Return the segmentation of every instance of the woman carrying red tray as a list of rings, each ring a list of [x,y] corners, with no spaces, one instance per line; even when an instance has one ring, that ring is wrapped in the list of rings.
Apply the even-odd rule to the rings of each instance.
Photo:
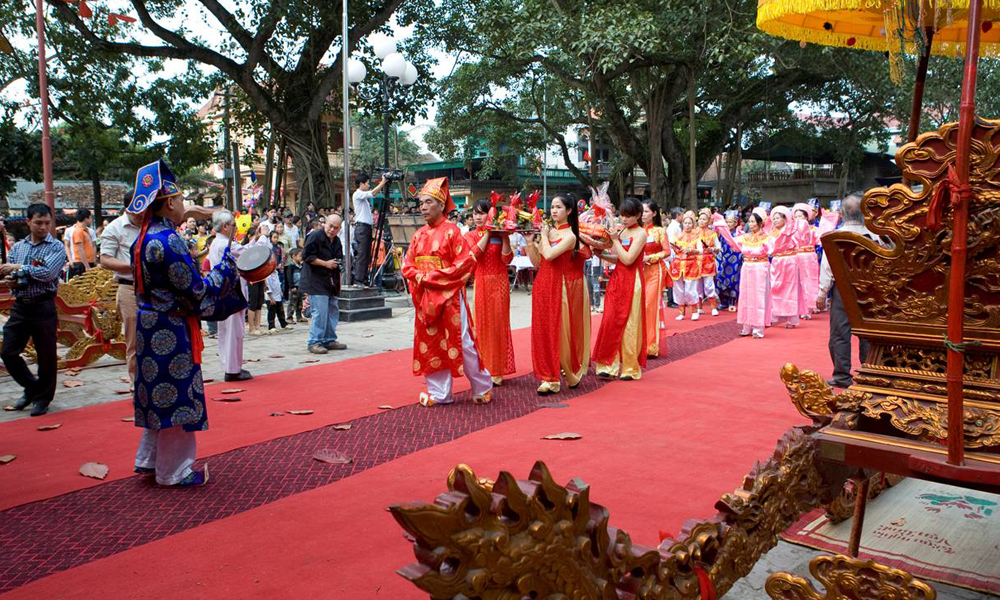
[[[609,281],[606,294],[604,314],[592,354],[598,376],[628,380],[639,379],[646,362],[647,347],[645,325],[645,282],[642,271],[643,263],[641,259],[647,240],[646,230],[638,223],[644,207],[636,198],[627,198],[622,204],[619,210],[620,221],[625,228],[612,238],[612,247],[603,253],[602,258],[617,263]]]
[[[532,263],[538,271],[532,292],[532,358],[535,375],[541,382],[537,393],[543,395],[560,392],[562,375],[570,386],[575,388],[589,367],[590,321],[589,299],[581,268],[583,255],[579,239],[578,209],[575,202],[563,196],[557,196],[552,200],[550,212],[554,227],[543,224],[535,241],[527,245],[527,253]]]
[[[488,216],[493,204],[485,199],[479,199],[472,210],[475,229],[465,234],[477,263],[474,272],[474,302],[473,311],[481,358],[484,365],[491,375],[494,385],[502,385],[503,376],[516,372],[510,324],[510,292],[507,267],[514,257],[508,234],[490,230]]]

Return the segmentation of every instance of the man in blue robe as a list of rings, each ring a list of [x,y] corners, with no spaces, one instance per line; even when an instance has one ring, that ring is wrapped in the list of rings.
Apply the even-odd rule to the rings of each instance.
[[[203,344],[199,319],[219,321],[247,306],[242,295],[235,260],[227,249],[221,261],[204,278],[191,258],[187,245],[175,230],[184,220],[184,198],[174,183],[174,178],[168,166],[161,160],[141,168],[137,173],[134,196],[126,211],[143,215],[141,232],[132,247],[132,267],[137,306],[136,359],[138,370],[133,397],[135,425],[144,429],[135,461],[135,472],[154,475],[158,484],[166,486],[200,486],[208,481],[207,464],[201,472],[193,470],[196,454],[195,432],[208,429],[201,363]]]

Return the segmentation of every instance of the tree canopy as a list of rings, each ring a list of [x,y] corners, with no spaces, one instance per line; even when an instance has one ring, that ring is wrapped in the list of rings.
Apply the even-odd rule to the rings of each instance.
[[[624,0],[612,4],[595,0],[488,0],[472,3],[461,0],[443,0],[442,21],[418,30],[424,43],[461,56],[460,65],[441,85],[437,127],[427,138],[432,150],[448,157],[466,157],[477,144],[519,155],[538,155],[547,139],[559,146],[569,168],[583,184],[592,185],[590,174],[573,167],[565,131],[586,128],[612,143],[617,153],[612,179],[639,167],[648,175],[652,197],[665,205],[679,204],[689,197],[688,86],[694,79],[696,179],[700,177],[720,153],[759,140],[793,123],[822,136],[845,165],[858,164],[863,146],[886,140],[894,123],[908,123],[910,84],[892,85],[884,56],[875,53],[808,45],[772,37],[755,29],[755,1]],[[957,109],[960,62],[934,59],[928,91],[928,125]],[[986,63],[987,79],[996,67]]]
[[[138,57],[186,60],[216,69],[220,77],[216,84],[238,87],[249,105],[259,114],[265,124],[286,141],[295,166],[302,200],[331,197],[332,183],[327,156],[327,134],[322,117],[340,89],[342,61],[338,46],[342,27],[340,4],[314,0],[243,0],[225,4],[215,0],[132,0],[130,9],[138,21],[135,29],[104,31],[94,25],[99,19],[87,21],[62,0],[48,0],[59,19],[75,28],[90,50]],[[397,23],[404,26],[420,20],[429,20],[435,9],[433,0],[351,0],[349,8],[349,50],[367,58],[370,72],[374,63],[362,41],[375,31],[388,31],[389,20],[395,15]],[[431,82],[424,76],[413,86],[399,90],[394,108],[394,119],[413,119],[431,93]],[[401,49],[424,74],[431,60],[422,47],[411,44]],[[106,19],[103,8],[97,7],[94,14]],[[200,29],[190,26],[200,22]]]

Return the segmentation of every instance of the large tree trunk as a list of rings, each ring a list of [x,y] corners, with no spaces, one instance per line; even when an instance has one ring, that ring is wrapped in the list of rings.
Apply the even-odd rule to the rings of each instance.
[[[316,207],[338,208],[334,205],[334,189],[325,142],[319,121],[315,121],[302,128],[285,132],[285,138],[295,171],[298,194],[296,213],[301,214],[304,210],[306,203],[312,201]]]
[[[649,152],[649,165],[645,169],[649,184],[649,196],[660,206],[666,208],[670,202],[666,189],[667,174],[663,166],[663,136],[665,123],[669,121],[669,112],[672,108],[672,104],[667,97],[668,89],[666,83],[660,83],[651,90],[645,106],[647,139]]]
[[[93,220],[95,229],[101,226],[103,222],[103,218],[102,214],[103,208],[102,193],[100,179],[100,173],[93,169],[90,174],[93,192]]]

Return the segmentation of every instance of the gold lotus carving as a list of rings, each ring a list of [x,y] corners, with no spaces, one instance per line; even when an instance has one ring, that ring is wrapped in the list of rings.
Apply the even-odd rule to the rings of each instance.
[[[810,561],[810,571],[815,579],[825,587],[825,594],[818,593],[809,580],[786,573],[775,573],[769,576],[765,585],[765,591],[774,600],[856,600],[861,598],[903,600],[936,600],[936,591],[931,586],[903,570],[892,568],[870,561],[863,561],[842,555],[821,555]]]

